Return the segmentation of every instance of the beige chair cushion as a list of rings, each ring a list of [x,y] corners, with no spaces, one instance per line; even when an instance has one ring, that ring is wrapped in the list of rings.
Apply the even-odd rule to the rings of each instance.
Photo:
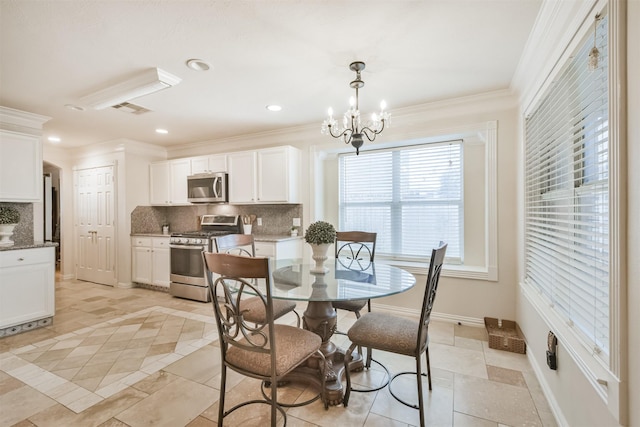
[[[276,362],[276,375],[280,376],[285,374],[300,364],[312,354],[319,349],[322,343],[320,336],[312,332],[299,328],[287,325],[282,325],[278,324],[274,326],[275,330],[277,359]],[[271,357],[269,353],[260,353],[253,351],[248,351],[235,346],[230,346],[227,352],[227,362],[235,367],[264,376],[270,376],[271,372]],[[247,343],[244,338],[240,343]],[[268,328],[265,328],[265,333],[268,334]]]
[[[349,330],[347,335],[352,342],[363,347],[372,347],[380,350],[412,356],[416,354],[416,347],[418,328],[419,322],[415,320],[383,313],[373,312],[364,314],[361,318],[357,320]]]
[[[254,297],[250,298],[244,299],[240,301],[240,312],[244,311],[243,316],[246,321],[263,324],[266,323],[265,306],[262,300],[258,297]],[[277,319],[296,308],[296,304],[294,301],[280,300],[273,299],[273,313],[274,319]]]
[[[353,300],[349,301],[338,301],[332,302],[333,308],[345,310],[353,312],[359,311],[364,308],[367,303],[367,300]]]

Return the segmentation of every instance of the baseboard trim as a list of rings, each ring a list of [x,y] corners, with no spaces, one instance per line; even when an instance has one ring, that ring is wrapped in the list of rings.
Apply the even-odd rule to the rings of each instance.
[[[569,427],[569,424],[563,414],[561,409],[558,404],[539,366],[530,351],[526,352],[527,357],[544,395],[550,407],[558,426],[563,427]]]
[[[475,318],[463,316],[442,313],[432,312],[430,317],[434,320],[457,324],[478,327],[485,327],[484,323],[484,319]],[[377,304],[372,301],[372,310],[374,309],[382,312],[386,312],[392,314],[401,314],[419,317],[420,315],[420,310],[382,304]]]

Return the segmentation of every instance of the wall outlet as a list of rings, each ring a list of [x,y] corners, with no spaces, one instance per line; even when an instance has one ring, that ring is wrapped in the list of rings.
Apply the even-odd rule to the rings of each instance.
[[[298,227],[301,226],[301,219],[299,218],[293,218],[293,224],[291,225],[296,226]]]
[[[262,218],[257,218],[257,226],[262,226]]]

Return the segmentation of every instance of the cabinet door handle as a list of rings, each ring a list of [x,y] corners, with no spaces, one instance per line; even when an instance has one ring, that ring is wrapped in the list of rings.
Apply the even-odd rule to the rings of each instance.
[[[24,258],[20,257],[21,258],[16,259],[21,262],[24,261]]]

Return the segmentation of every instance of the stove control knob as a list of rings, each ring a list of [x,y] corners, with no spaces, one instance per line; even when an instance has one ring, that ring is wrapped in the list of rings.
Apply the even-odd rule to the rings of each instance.
[[[202,244],[202,239],[196,238],[198,239],[194,239],[194,244]]]

